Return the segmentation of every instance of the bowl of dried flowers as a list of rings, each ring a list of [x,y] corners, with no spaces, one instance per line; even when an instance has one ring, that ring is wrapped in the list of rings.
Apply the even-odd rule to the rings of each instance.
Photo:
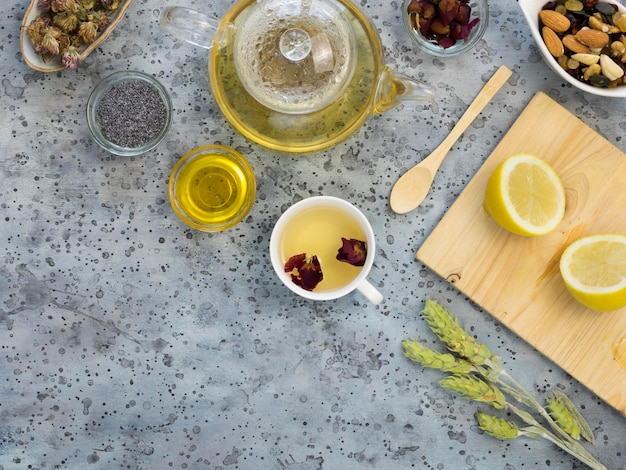
[[[54,72],[66,69],[76,69],[81,61],[85,58],[107,38],[123,17],[133,0],[32,0],[22,20],[20,32],[20,44],[24,61],[32,69],[43,72]]]

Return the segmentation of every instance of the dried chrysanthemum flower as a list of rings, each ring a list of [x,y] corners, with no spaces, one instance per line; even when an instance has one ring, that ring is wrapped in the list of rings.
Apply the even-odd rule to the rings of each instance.
[[[76,0],[51,0],[51,10],[56,13],[68,11],[78,11],[79,6]]]
[[[53,21],[55,25],[65,33],[70,33],[74,31],[79,27],[80,21],[77,15],[73,12],[64,12],[59,14],[55,15]]]
[[[89,43],[93,41],[97,35],[98,29],[97,25],[92,22],[88,21],[89,22],[84,22],[80,24],[78,32],[78,36],[81,38],[84,43]]]
[[[119,0],[100,0],[100,3],[106,8],[110,10],[114,10],[118,8],[119,4]]]
[[[102,30],[109,24],[110,20],[109,16],[107,15],[105,11],[99,10],[100,11],[95,11],[88,16],[88,21],[92,22],[98,26],[98,30]]]
[[[35,46],[41,39],[46,29],[50,26],[51,22],[50,18],[44,17],[40,17],[30,23],[26,29],[26,33],[29,38]]]
[[[80,54],[75,46],[69,46],[63,53],[61,56],[61,60],[64,66],[68,69],[72,70],[76,70],[80,61]]]
[[[82,8],[83,9],[87,11],[92,10],[94,9],[96,4],[96,0],[78,0]]]
[[[40,45],[43,51],[48,54],[57,55],[60,53],[60,47],[58,39],[58,35],[53,28],[49,28],[44,34],[40,41]]]
[[[49,11],[51,8],[51,0],[38,0],[37,5],[41,10],[45,11]]]

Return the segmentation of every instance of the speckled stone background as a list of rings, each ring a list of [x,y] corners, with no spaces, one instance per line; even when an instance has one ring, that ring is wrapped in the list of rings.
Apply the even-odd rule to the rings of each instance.
[[[413,48],[403,30],[400,1],[363,0],[359,2],[378,28],[390,67],[431,83],[438,91],[434,103],[411,103],[371,119],[351,139],[329,151],[305,156],[280,156],[245,140],[226,123],[216,106],[208,85],[206,51],[163,35],[156,22],[166,0],[136,0],[115,32],[74,72],[43,74],[29,69],[20,58],[19,28],[28,1],[6,0],[0,4],[0,181],[0,469],[224,469],[334,470],[343,469],[570,469],[584,466],[546,441],[522,438],[504,443],[479,432],[473,417],[476,405],[439,388],[440,373],[417,366],[403,357],[399,342],[412,336],[433,340],[419,313],[427,296],[442,300],[478,338],[499,355],[508,371],[542,400],[553,387],[568,393],[591,423],[598,443],[591,450],[609,469],[626,469],[626,419],[414,259],[417,249],[535,93],[541,89],[623,150],[626,124],[625,102],[584,95],[561,82],[543,63],[515,0],[492,1],[488,32],[473,52],[456,59],[434,59]],[[374,227],[378,244],[371,280],[387,298],[379,307],[368,304],[358,292],[331,303],[315,303],[297,298],[274,277],[268,255],[269,233],[281,212],[300,199],[319,194],[340,196],[362,208]],[[167,179],[174,162],[188,149],[213,142],[232,146],[249,158],[258,180],[255,206],[244,222],[224,233],[208,234],[189,229],[176,218],[167,199]],[[163,145],[139,158],[121,158],[102,151],[90,138],[84,118],[87,96],[101,77],[123,69],[140,69],[157,77],[169,89],[175,108],[172,129]],[[388,207],[389,190],[400,174],[425,156],[441,141],[494,70],[503,63],[515,71],[512,78],[454,147],[423,206],[406,216],[394,215]],[[192,0],[188,4],[218,18],[227,11],[229,2]]]

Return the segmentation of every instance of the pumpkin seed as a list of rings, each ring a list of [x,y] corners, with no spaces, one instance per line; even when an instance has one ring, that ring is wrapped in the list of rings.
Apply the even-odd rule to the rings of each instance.
[[[589,81],[592,85],[602,87],[606,87],[612,82],[608,78],[603,75],[599,74],[600,75],[593,75],[589,77]]]
[[[599,2],[595,7],[597,11],[608,17],[611,17],[616,11],[614,7],[607,3],[603,3]]]

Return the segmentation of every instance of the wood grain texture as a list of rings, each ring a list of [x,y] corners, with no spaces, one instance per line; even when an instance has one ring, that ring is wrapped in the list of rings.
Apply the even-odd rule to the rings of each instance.
[[[532,100],[450,209],[417,252],[418,259],[457,288],[620,412],[626,416],[626,358],[619,355],[619,344],[626,339],[626,308],[608,313],[599,313],[588,309],[574,300],[564,286],[559,273],[559,259],[566,246],[579,237],[597,233],[626,233],[626,155],[564,108],[540,91]],[[549,162],[562,179],[566,191],[567,201],[565,218],[555,231],[545,236],[530,238],[510,234],[496,224],[481,207],[487,179],[496,166],[507,157],[517,153],[532,153]]]

